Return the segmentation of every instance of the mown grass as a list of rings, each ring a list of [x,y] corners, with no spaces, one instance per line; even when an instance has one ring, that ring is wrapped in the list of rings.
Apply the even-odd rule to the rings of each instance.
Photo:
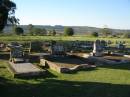
[[[11,74],[7,69],[6,67],[8,63],[4,60],[1,60],[0,63],[0,97],[129,97],[130,91],[130,76],[129,78],[130,72],[130,66],[129,64],[125,65],[121,65],[113,66],[114,65],[98,67],[97,68],[93,70],[89,70],[77,72],[73,74],[59,74],[53,71],[49,70],[50,73],[47,74],[47,76],[42,76],[38,78],[22,79],[13,78],[11,75]]]
[[[48,72],[47,75],[39,77],[40,78],[21,79],[13,78],[11,74],[8,70],[7,67],[8,61],[7,55],[2,59],[4,60],[0,60],[0,97],[129,97],[130,93],[130,76],[129,78],[130,72],[130,64],[124,65],[117,65],[115,66],[113,65],[98,67],[96,69],[92,70],[80,71],[73,74],[59,74],[53,71],[49,70],[49,74]],[[115,41],[125,41],[129,43],[130,43],[130,39],[112,38],[98,38],[82,36],[65,37],[55,36],[56,37],[50,36],[0,36],[0,41],[6,42],[13,41],[32,41],[37,40],[41,41],[48,40],[63,40],[67,41],[82,40],[84,41],[88,40],[92,40],[101,39]],[[0,56],[4,56],[2,55],[0,55]]]
[[[97,39],[110,40],[114,42],[117,41],[125,41],[129,43],[130,43],[130,39],[124,38],[99,38],[84,36],[82,36],[78,35],[80,36],[76,35],[78,36],[0,36],[0,41],[39,41],[52,40],[56,40],[71,41],[79,40],[82,41],[88,41],[86,40],[90,41],[88,40],[92,41]]]

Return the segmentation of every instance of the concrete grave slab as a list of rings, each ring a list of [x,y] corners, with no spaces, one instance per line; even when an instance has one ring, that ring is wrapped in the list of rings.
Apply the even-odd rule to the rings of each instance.
[[[41,75],[45,73],[45,70],[42,70],[36,66],[30,63],[20,63],[14,64],[16,63],[9,62],[9,69],[12,73],[14,77],[26,77],[33,76],[37,76]]]

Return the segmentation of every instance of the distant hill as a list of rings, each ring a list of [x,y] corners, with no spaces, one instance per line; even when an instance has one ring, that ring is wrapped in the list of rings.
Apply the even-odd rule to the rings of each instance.
[[[72,27],[75,31],[76,34],[85,34],[93,32],[100,32],[101,28],[92,27],[84,26],[69,26],[67,27]],[[54,26],[46,25],[33,25],[37,28],[44,28],[48,30],[50,30],[54,29],[59,33],[63,33],[64,32],[64,28],[65,26],[58,25]],[[116,29],[111,29],[113,33],[129,32],[130,32],[130,30]],[[7,26],[4,30],[4,32],[8,33],[12,31],[11,29],[13,28],[11,26]],[[26,25],[21,25],[19,26],[23,28],[25,32],[28,32],[28,26]]]

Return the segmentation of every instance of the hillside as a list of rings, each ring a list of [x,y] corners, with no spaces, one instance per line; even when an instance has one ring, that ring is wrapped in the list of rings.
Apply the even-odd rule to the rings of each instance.
[[[68,26],[71,27],[75,30],[76,35],[77,34],[85,34],[93,32],[100,32],[101,28],[92,27],[84,26]],[[58,25],[54,26],[46,25],[35,25],[36,28],[44,28],[48,30],[50,30],[54,29],[59,33],[63,33],[64,29],[65,26]],[[116,29],[111,29],[113,33],[129,32],[130,32],[130,30]],[[7,26],[4,30],[4,32],[11,32],[12,31],[11,28],[12,30],[11,26]],[[21,25],[19,26],[23,28],[25,32],[28,32],[28,26],[26,25]]]

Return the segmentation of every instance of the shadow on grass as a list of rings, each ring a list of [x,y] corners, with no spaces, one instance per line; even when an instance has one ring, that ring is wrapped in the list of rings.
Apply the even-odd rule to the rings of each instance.
[[[53,74],[47,70],[46,70],[44,74],[39,75],[35,76],[30,76],[32,75],[28,76],[16,76],[15,78],[21,79],[24,80],[34,80],[38,79],[51,78],[57,78],[57,76]]]
[[[100,67],[113,69],[117,69],[126,70],[130,70],[130,64],[121,64],[115,65],[111,64],[113,65],[103,65],[98,67]]]
[[[89,69],[84,69],[76,70],[65,73],[66,74],[75,74],[79,72],[80,71],[84,71],[88,72],[86,71],[90,72],[88,71],[99,70],[96,68],[87,68]]]
[[[3,60],[9,60],[10,56],[9,53],[0,53],[0,59]]]
[[[83,82],[69,81],[57,80],[51,79],[47,79],[44,81],[42,81],[37,84],[30,84],[26,83],[20,84],[16,83],[18,84],[11,83],[7,81],[4,79],[5,81],[2,82],[7,83],[0,88],[1,93],[0,94],[1,97],[129,97],[130,91],[130,85],[126,85],[112,84],[107,83],[89,82]]]
[[[52,56],[46,56],[46,58],[44,59],[51,61],[52,62],[59,63],[70,64],[74,65],[78,64],[78,65],[82,64],[86,64],[89,63],[87,59],[76,56],[70,55],[72,56],[63,56],[65,57],[57,56],[58,57]]]
[[[6,67],[2,66],[0,66],[0,69],[6,69]]]

